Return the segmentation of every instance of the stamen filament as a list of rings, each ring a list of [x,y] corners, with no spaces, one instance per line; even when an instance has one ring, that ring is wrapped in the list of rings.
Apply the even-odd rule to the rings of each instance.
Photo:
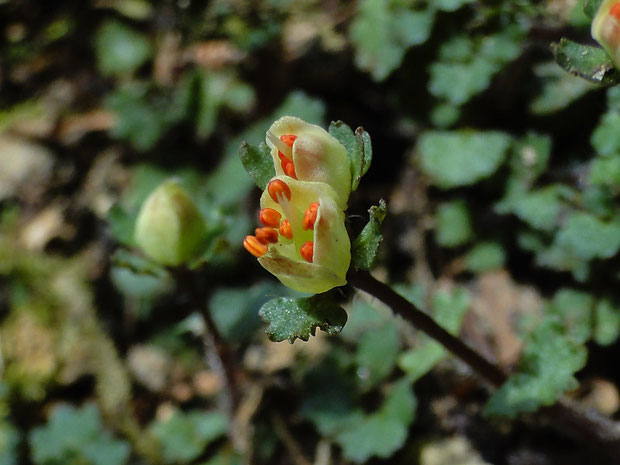
[[[267,137],[270,142],[281,152],[286,155],[287,154],[291,154],[291,147],[289,146],[274,134],[270,131],[267,132]],[[287,156],[287,158],[291,159],[293,157],[291,156]]]

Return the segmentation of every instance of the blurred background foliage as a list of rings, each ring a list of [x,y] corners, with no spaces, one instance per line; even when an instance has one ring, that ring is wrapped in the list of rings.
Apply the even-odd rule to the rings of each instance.
[[[620,268],[620,90],[597,86],[563,72],[553,61],[548,45],[563,36],[591,44],[581,0],[257,0],[168,1],[128,0],[57,1],[1,0],[0,13],[0,465],[279,464],[418,463],[422,465],[601,463],[586,449],[542,425],[517,415],[552,403],[563,393],[607,415],[619,414]],[[365,225],[367,207],[386,197],[389,207],[376,275],[435,316],[437,321],[514,375],[491,399],[470,371],[367,296],[343,293],[349,320],[340,336],[274,344],[267,340],[257,309],[272,296],[290,295],[241,248],[243,237],[255,228],[258,192],[236,155],[241,141],[259,144],[272,120],[288,113],[322,125],[339,119],[370,132],[375,153],[373,167],[350,202],[348,226],[355,234]],[[225,408],[221,375],[205,364],[202,315],[169,273],[154,266],[134,250],[133,227],[140,204],[159,183],[173,175],[188,189],[205,219],[210,235],[198,273],[202,301],[233,353],[242,398],[234,416]]]

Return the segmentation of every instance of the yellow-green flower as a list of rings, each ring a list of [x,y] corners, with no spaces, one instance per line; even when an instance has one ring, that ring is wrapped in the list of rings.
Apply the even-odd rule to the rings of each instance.
[[[272,179],[260,200],[261,211],[258,216],[264,227],[257,229],[255,235],[246,237],[244,245],[247,250],[258,258],[261,265],[277,277],[282,283],[295,290],[311,293],[322,293],[334,287],[346,284],[346,275],[351,259],[350,242],[344,223],[344,213],[336,201],[338,197],[336,191],[328,184],[321,182],[300,181],[286,175],[280,175]]]
[[[592,27],[591,32],[593,37],[601,44],[612,60],[617,68],[620,68],[620,1],[616,0],[604,0],[600,6],[592,23]]]
[[[325,183],[332,187],[336,194],[334,199],[341,209],[345,209],[351,189],[351,176],[348,159],[347,152],[344,146],[321,127],[310,124],[296,117],[286,116],[274,122],[267,132],[266,141],[270,148],[275,168],[276,176],[284,175],[300,181],[308,181]]]

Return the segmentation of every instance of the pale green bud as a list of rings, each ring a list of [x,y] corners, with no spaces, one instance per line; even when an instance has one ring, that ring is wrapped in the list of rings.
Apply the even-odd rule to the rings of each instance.
[[[186,190],[175,180],[168,180],[159,185],[149,196],[141,207],[135,226],[135,241],[146,256],[159,264],[167,266],[178,266],[186,263],[197,257],[206,235],[206,227],[204,219]]]

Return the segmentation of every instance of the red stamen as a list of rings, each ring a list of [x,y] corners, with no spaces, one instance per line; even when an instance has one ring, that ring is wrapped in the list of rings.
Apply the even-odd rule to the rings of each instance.
[[[313,262],[313,241],[309,241],[305,243],[301,246],[300,252],[301,256],[307,261],[311,263]]]
[[[302,224],[303,230],[309,230],[313,229],[316,221],[319,206],[319,202],[313,202],[305,212]]]
[[[249,235],[245,237],[243,244],[246,250],[256,257],[259,258],[267,253],[267,245],[263,244],[254,236]]]
[[[291,191],[288,185],[284,181],[277,179],[270,181],[267,188],[270,196],[274,202],[279,203],[281,198],[286,197],[290,202],[291,198]]]
[[[280,223],[279,232],[280,234],[288,239],[292,239],[293,237],[293,233],[292,228],[288,220],[284,219],[286,220],[283,220],[281,224]]]
[[[280,138],[287,146],[292,147],[294,142],[297,138],[297,136],[295,135],[282,135]]]
[[[262,224],[269,227],[276,228],[279,226],[281,218],[281,214],[277,211],[273,209],[269,208],[259,210],[259,219]]]
[[[296,173],[295,171],[294,162],[286,157],[281,151],[278,151],[278,155],[280,159],[282,168],[285,174],[295,179],[297,179]]]
[[[275,228],[265,227],[263,228],[256,228],[255,233],[256,237],[259,242],[266,245],[269,243],[274,243],[278,242],[278,232]]]
[[[617,2],[613,4],[609,11],[609,14],[615,18],[615,19],[620,21],[620,2]]]
[[[297,180],[297,176],[295,170],[294,163],[292,162],[288,162],[287,164],[282,166],[283,170],[285,174]]]

